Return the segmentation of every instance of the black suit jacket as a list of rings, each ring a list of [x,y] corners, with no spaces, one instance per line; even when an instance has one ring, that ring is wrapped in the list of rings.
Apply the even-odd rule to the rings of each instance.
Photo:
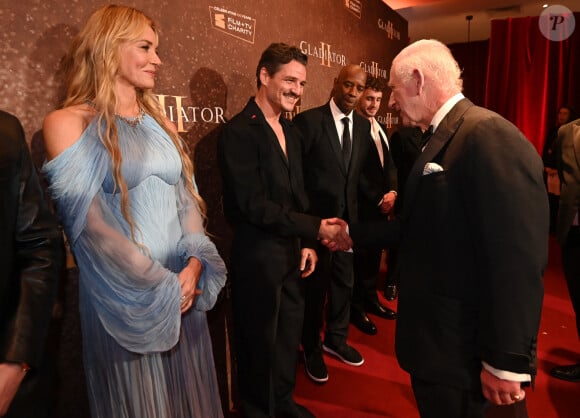
[[[279,249],[283,252],[300,245],[300,238],[307,239],[309,248],[314,246],[317,236],[321,218],[303,213],[308,209],[308,199],[304,190],[304,183],[302,173],[302,158],[300,144],[301,134],[292,123],[282,118],[281,122],[286,136],[287,159],[275,135],[267,123],[261,111],[252,97],[241,113],[235,116],[223,129],[218,142],[218,159],[223,180],[224,213],[229,223],[233,226],[235,234],[232,252],[232,262],[242,253],[251,253],[256,257],[261,257],[266,264],[271,263],[271,252]]]
[[[401,211],[403,204],[407,179],[415,161],[421,153],[422,130],[418,127],[401,127],[390,136],[390,145],[391,155],[397,169],[397,178],[398,194],[395,206],[398,214]]]
[[[398,191],[397,172],[397,168],[394,163],[388,142],[388,138],[381,131],[384,164],[381,164],[379,153],[375,142],[371,136],[369,136],[370,141],[368,154],[362,169],[361,180],[362,184],[359,190],[359,221],[383,219],[386,216],[380,210],[379,203],[383,195],[390,191]],[[374,193],[364,193],[368,189],[377,191]],[[386,127],[381,124],[381,127],[386,134]],[[376,199],[376,192],[381,194],[380,198]]]
[[[403,229],[400,257],[401,274],[396,335],[396,352],[400,365],[410,373],[424,379],[463,388],[478,386],[482,360],[498,369],[535,375],[536,369],[536,345],[543,295],[542,275],[547,262],[548,204],[543,181],[543,164],[535,149],[514,125],[491,111],[476,106],[464,98],[444,117],[425,149],[415,163],[408,179],[402,219]],[[430,162],[438,164],[443,170],[424,176],[424,166]]]
[[[315,214],[323,218],[334,217],[340,217],[352,222],[358,219],[358,195],[360,175],[369,151],[370,139],[370,122],[354,112],[353,116],[352,139],[352,152],[348,171],[344,165],[340,143],[329,102],[324,105],[299,113],[294,119],[294,123],[299,127],[303,135],[302,143],[305,185],[310,202],[310,213]],[[374,190],[366,184],[361,184],[361,190],[369,196],[371,200],[379,202],[382,195],[379,190]]]
[[[0,362],[27,362],[34,368],[41,365],[53,305],[56,297],[57,285],[63,263],[63,253],[62,234],[44,199],[20,123],[14,116],[0,111],[0,216],[2,227],[0,238],[0,350]]]

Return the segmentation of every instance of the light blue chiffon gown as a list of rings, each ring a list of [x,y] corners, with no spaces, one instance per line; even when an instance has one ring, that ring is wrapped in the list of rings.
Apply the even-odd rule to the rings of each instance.
[[[212,308],[226,278],[225,266],[214,245],[204,233],[203,223],[197,203],[185,190],[179,154],[168,136],[152,117],[146,115],[136,127],[118,119],[119,145],[123,156],[122,173],[129,190],[130,209],[134,222],[137,245],[133,242],[129,228],[121,212],[120,195],[114,184],[109,156],[97,135],[98,123],[96,117],[77,141],[54,159],[46,163],[43,169],[49,181],[51,191],[80,272],[79,297],[83,344],[83,357],[93,418],[200,418],[223,417],[205,311]],[[177,275],[191,256],[202,260],[203,272],[198,286],[202,291],[191,310],[182,315],[180,311],[181,290]]]

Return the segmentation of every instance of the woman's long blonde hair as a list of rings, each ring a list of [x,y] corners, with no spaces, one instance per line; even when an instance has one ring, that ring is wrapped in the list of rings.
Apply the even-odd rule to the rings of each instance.
[[[112,162],[113,179],[121,194],[121,208],[123,216],[130,227],[132,239],[136,243],[134,222],[130,212],[130,205],[127,186],[121,172],[122,157],[119,147],[115,111],[118,99],[114,91],[114,82],[120,63],[120,49],[124,43],[138,39],[149,26],[158,37],[158,30],[152,20],[140,11],[130,7],[114,5],[106,5],[93,13],[73,42],[63,62],[67,89],[63,107],[91,102],[98,114],[98,126],[104,128],[99,130],[99,137],[109,154]],[[150,89],[136,89],[138,106],[156,120],[170,137],[179,152],[182,163],[182,175],[185,180],[187,190],[194,196],[204,220],[206,216],[205,204],[193,185],[193,164],[188,154],[186,145],[177,134],[166,128],[166,118],[158,101]]]

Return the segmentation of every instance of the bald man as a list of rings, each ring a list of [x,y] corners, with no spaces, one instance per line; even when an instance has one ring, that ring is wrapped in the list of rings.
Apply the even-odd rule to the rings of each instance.
[[[357,197],[360,174],[372,140],[370,136],[370,122],[354,111],[365,88],[367,75],[359,65],[344,66],[334,81],[331,99],[324,105],[298,114],[293,120],[303,134],[302,142],[305,186],[310,203],[310,213],[323,218],[339,217],[349,222],[357,221]],[[360,366],[365,361],[358,351],[347,344],[348,328],[350,320],[350,302],[353,285],[353,253],[349,251],[330,252],[320,244],[316,250],[319,256],[319,263],[313,275],[306,279],[305,315],[302,340],[307,374],[314,382],[323,383],[328,380],[328,372],[322,356],[323,351],[352,366]],[[380,191],[362,185],[361,189],[372,195],[371,199],[379,204],[384,196]],[[326,325],[324,343],[320,340],[320,334],[324,321]],[[325,322],[323,318],[326,297],[328,299]]]

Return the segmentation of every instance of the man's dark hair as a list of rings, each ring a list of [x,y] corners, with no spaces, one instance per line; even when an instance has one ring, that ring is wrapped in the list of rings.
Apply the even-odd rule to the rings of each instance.
[[[268,74],[272,76],[278,71],[281,66],[295,60],[306,66],[308,58],[306,54],[302,53],[299,48],[282,43],[272,43],[262,54],[256,70],[257,84],[258,89],[261,85],[260,76],[260,69],[265,68]]]
[[[386,85],[385,81],[383,79],[369,75],[367,75],[367,78],[365,88],[370,88],[376,91],[379,91],[384,92]]]

